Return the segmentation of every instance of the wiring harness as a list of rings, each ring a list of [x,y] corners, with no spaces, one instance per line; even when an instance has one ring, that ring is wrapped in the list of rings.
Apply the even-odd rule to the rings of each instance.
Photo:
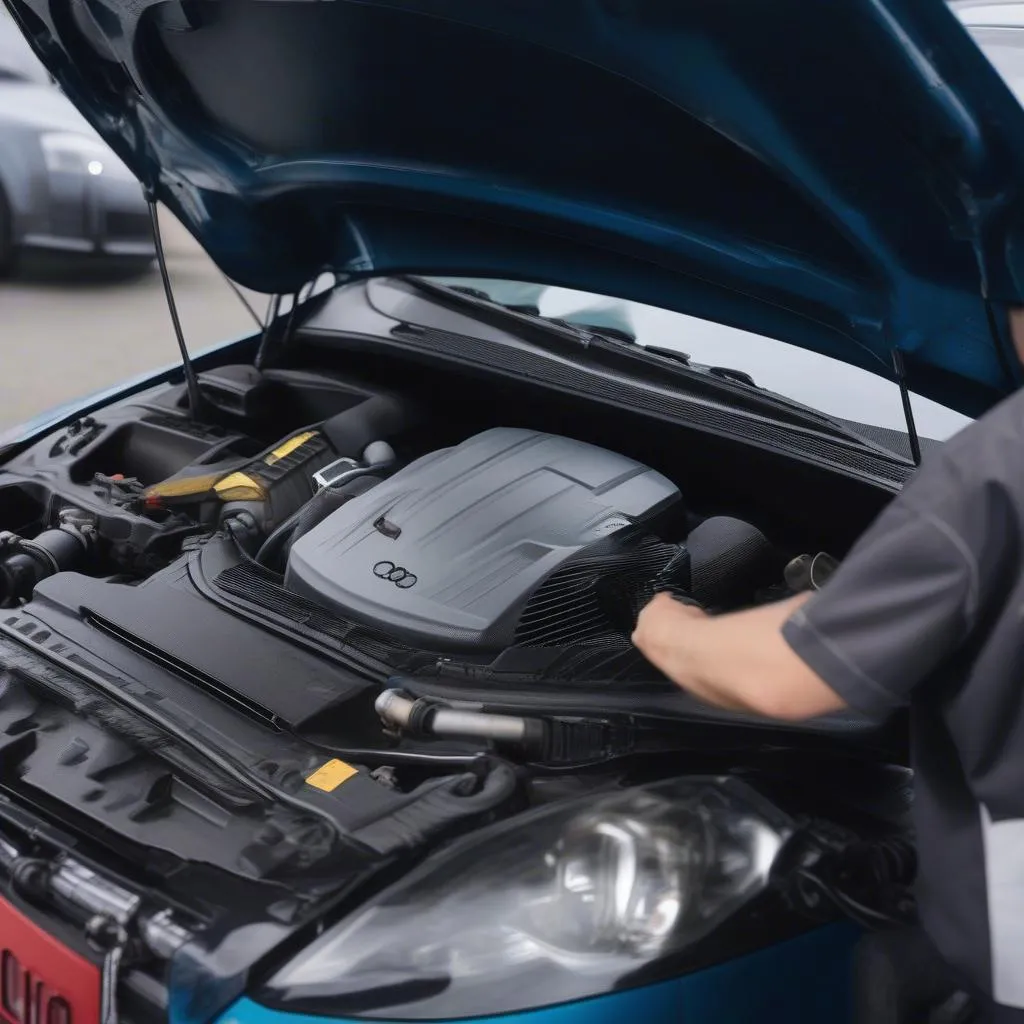
[[[814,821],[804,826],[791,838],[784,860],[787,895],[795,907],[814,917],[832,916],[836,910],[864,928],[873,929],[904,926],[916,921],[916,907],[911,888],[916,874],[917,858],[912,839],[903,832],[865,839],[831,822]]]

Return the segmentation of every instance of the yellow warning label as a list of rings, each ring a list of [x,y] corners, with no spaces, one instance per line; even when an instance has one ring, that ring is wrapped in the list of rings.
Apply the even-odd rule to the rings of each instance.
[[[266,491],[259,482],[247,474],[235,471],[222,479],[215,485],[215,492],[222,501],[261,501],[266,499]]]
[[[146,489],[145,496],[172,498],[200,497],[209,493],[213,488],[217,480],[217,476],[207,474],[165,481],[154,485]]]
[[[305,779],[307,784],[325,792],[331,792],[358,773],[357,769],[351,765],[338,759],[332,759],[324,764]]]
[[[293,452],[309,440],[318,435],[316,431],[307,431],[294,436],[283,443],[264,458],[265,464],[272,465]]]

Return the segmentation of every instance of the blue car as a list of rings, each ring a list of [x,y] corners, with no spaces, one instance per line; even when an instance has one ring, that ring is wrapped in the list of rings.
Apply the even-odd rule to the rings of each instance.
[[[5,1024],[255,1024],[486,1020],[533,1024],[621,1020],[852,1022],[874,980],[853,967],[875,931],[914,923],[914,842],[906,717],[876,725],[845,713],[798,725],[706,708],[672,686],[629,643],[638,610],[665,590],[719,612],[819,588],[862,531],[944,439],[1022,384],[1004,323],[1024,298],[1024,112],[1011,90],[1016,29],[932,0],[716,0],[333,0],[4,0],[54,80],[141,183],[148,201],[169,207],[230,279],[273,297],[264,329],[194,356],[167,370],[9,431],[0,451],[0,1014]]]

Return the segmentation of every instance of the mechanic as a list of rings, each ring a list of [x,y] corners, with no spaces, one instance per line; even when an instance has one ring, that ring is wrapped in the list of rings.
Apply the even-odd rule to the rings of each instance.
[[[744,611],[712,616],[667,594],[658,594],[640,613],[632,640],[645,656],[679,686],[712,705],[787,720],[801,720],[848,707],[878,720],[909,703],[916,793],[914,807],[919,862],[918,901],[921,923],[942,956],[980,995],[987,1021],[1024,1021],[1024,617],[1024,390],[1010,397],[931,454],[897,498],[888,505],[819,592]],[[1024,364],[1024,309],[1010,313],[1011,336]]]

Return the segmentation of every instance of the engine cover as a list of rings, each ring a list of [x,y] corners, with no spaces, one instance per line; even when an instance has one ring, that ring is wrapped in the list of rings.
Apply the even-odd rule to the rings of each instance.
[[[625,456],[564,437],[521,429],[496,427],[455,446],[421,458],[371,490],[349,502],[295,542],[289,556],[285,587],[338,613],[382,627],[399,638],[439,650],[501,648],[513,644],[519,614],[535,588],[566,561],[618,531],[649,520],[680,499],[677,487],[661,474]]]

